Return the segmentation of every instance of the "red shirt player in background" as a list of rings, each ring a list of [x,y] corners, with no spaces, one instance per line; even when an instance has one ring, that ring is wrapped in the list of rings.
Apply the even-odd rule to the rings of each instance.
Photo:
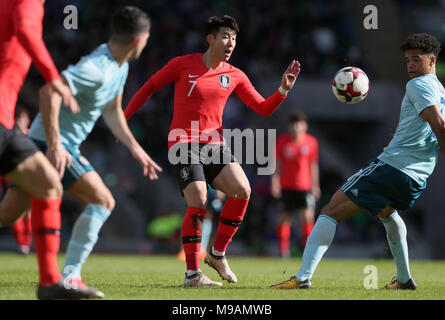
[[[277,141],[276,150],[277,168],[276,173],[272,176],[271,191],[273,197],[282,200],[284,207],[277,228],[277,235],[281,257],[289,257],[289,245],[291,234],[291,214],[294,210],[298,210],[300,214],[302,247],[305,247],[306,241],[311,232],[314,225],[315,204],[315,200],[320,197],[318,157],[318,144],[316,138],[306,132],[308,127],[307,120],[305,114],[299,111],[290,115],[288,124],[289,132],[278,137]]]
[[[264,99],[254,88],[245,74],[237,68],[227,63],[235,47],[239,27],[232,17],[225,15],[221,17],[210,17],[206,25],[206,39],[209,45],[208,50],[204,53],[193,54],[177,57],[152,76],[136,94],[124,112],[128,120],[147,100],[150,96],[170,83],[175,83],[174,109],[173,120],[170,127],[169,142],[169,158],[180,187],[189,207],[183,221],[181,233],[187,268],[184,286],[222,286],[222,283],[210,280],[200,271],[199,258],[201,243],[202,221],[206,212],[207,196],[207,183],[226,194],[227,199],[221,211],[215,242],[205,258],[205,262],[215,269],[223,279],[232,282],[237,282],[237,278],[230,268],[225,257],[225,251],[243,219],[250,197],[250,187],[249,182],[243,170],[221,138],[223,113],[228,97],[234,93],[249,107],[261,115],[270,116],[278,107],[294,84],[300,70],[300,63],[293,60],[282,76],[281,85],[270,98]],[[173,163],[172,158],[179,152],[180,161]],[[222,158],[222,161],[211,161],[216,158]]]
[[[0,174],[21,188],[32,197],[31,208],[32,212],[31,221],[39,269],[40,279],[37,294],[38,298],[47,299],[60,298],[77,299],[90,297],[89,288],[75,288],[64,286],[64,281],[59,270],[57,262],[57,255],[59,250],[61,221],[60,212],[60,204],[63,191],[59,176],[56,170],[49,161],[27,137],[14,124],[14,112],[19,92],[24,82],[27,73],[32,62],[37,68],[47,84],[54,90],[61,94],[65,103],[74,112],[78,111],[78,106],[68,87],[64,85],[42,39],[42,22],[44,13],[43,0],[0,0]],[[17,210],[23,200],[6,195],[0,205],[0,225],[12,225],[24,211]]]

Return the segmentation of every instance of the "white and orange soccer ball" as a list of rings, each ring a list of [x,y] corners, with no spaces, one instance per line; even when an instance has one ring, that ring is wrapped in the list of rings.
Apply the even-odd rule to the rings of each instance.
[[[370,85],[369,80],[365,72],[360,69],[356,67],[346,67],[341,69],[336,73],[332,82],[332,90],[336,98],[341,102],[348,104],[354,104],[359,102],[363,100],[367,95],[369,91]]]

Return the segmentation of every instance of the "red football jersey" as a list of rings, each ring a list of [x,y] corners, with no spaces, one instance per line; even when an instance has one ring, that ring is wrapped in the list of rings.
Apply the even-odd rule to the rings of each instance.
[[[277,161],[279,161],[281,165],[280,179],[281,189],[304,191],[311,190],[312,185],[310,169],[310,164],[318,161],[318,143],[315,137],[314,137],[309,134],[305,134],[301,140],[297,142],[291,138],[290,134],[283,134],[277,138],[276,153]]]
[[[272,114],[285,98],[277,90],[269,99],[264,99],[255,89],[244,72],[224,61],[217,69],[208,69],[204,62],[202,53],[177,57],[173,59],[166,65],[152,76],[138,91],[130,102],[124,113],[127,120],[142,106],[153,93],[161,89],[170,83],[174,82],[175,86],[173,119],[170,128],[170,135],[176,138],[173,140],[169,139],[169,148],[176,143],[181,142],[222,143],[220,136],[222,132],[222,120],[224,108],[229,97],[233,91],[247,106],[261,115],[268,116]],[[219,135],[217,142],[208,136],[213,132]]]
[[[43,4],[41,0],[0,0],[0,123],[10,130],[14,124],[14,112],[18,94],[24,82],[27,73],[32,61],[47,83],[60,78],[59,74],[50,56],[42,39],[42,23],[44,12]]]

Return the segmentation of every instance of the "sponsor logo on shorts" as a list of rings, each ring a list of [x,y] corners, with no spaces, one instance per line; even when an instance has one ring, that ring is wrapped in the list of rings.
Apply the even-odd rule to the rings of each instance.
[[[78,158],[78,161],[82,164],[86,166],[89,166],[90,164],[89,162],[85,157],[81,156]]]
[[[182,169],[180,173],[181,177],[183,180],[187,180],[188,179],[190,175],[189,168],[186,167]]]
[[[356,197],[358,197],[358,189],[351,189],[350,192]]]

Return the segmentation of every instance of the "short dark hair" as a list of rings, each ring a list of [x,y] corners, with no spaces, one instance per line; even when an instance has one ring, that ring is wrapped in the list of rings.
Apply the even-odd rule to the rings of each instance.
[[[290,114],[289,113],[288,119],[288,123],[291,124],[301,121],[307,122],[307,117],[304,112],[303,112],[299,110],[297,111],[295,111]]]
[[[206,24],[205,29],[205,34],[206,36],[210,34],[216,35],[221,27],[225,27],[234,30],[237,35],[240,31],[239,27],[235,19],[232,17],[228,15],[224,15],[222,16],[213,16],[209,18]]]
[[[429,34],[425,33],[418,33],[416,34],[412,34],[407,37],[400,47],[403,52],[410,49],[420,49],[424,53],[429,54],[433,54],[436,58],[441,50],[441,43],[433,36]]]
[[[111,40],[121,44],[128,44],[132,42],[139,34],[149,31],[151,26],[151,22],[149,16],[145,12],[138,8],[134,6],[126,6],[117,10],[114,14],[112,18],[111,25]]]

